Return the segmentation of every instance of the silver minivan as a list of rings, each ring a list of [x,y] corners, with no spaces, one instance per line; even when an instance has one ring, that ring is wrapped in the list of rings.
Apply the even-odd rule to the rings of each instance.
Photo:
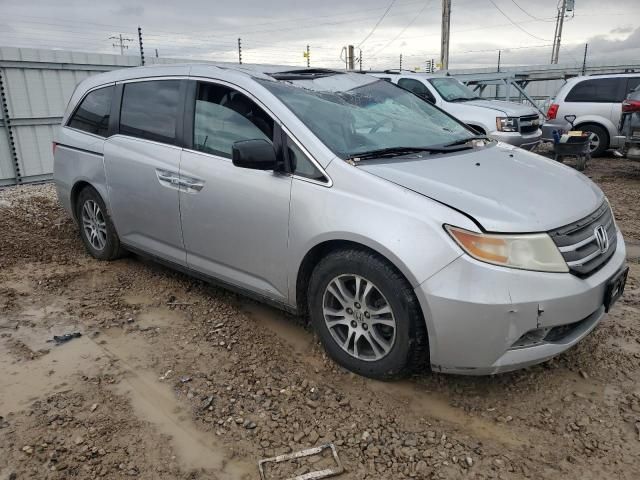
[[[83,81],[73,94],[54,145],[55,179],[60,200],[77,222],[86,250],[97,259],[114,260],[127,251],[143,254],[195,276],[224,285],[299,314],[307,314],[329,355],[348,369],[374,378],[390,378],[430,366],[434,371],[473,374],[497,373],[541,362],[573,346],[595,328],[622,293],[627,273],[624,242],[603,192],[586,177],[572,169],[529,152],[479,136],[455,118],[391,83],[366,75],[325,70],[192,64],[134,68],[95,75]]]
[[[547,114],[547,120],[543,127],[543,138],[548,141],[553,141],[553,130],[567,129],[565,116],[575,116],[573,123],[575,129],[592,133],[591,150],[591,156],[600,156],[608,149],[622,146],[625,138],[619,134],[618,127],[620,122],[622,101],[626,98],[627,94],[640,84],[640,73],[630,74],[612,74],[576,77],[568,80],[559,90],[552,101]]]

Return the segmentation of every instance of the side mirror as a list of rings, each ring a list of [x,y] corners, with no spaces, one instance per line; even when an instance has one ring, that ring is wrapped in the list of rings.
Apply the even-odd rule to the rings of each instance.
[[[232,161],[235,166],[243,168],[262,170],[276,170],[277,164],[277,159],[275,150],[272,144],[266,140],[262,139],[254,139],[252,140],[238,141],[233,144],[232,149]]]

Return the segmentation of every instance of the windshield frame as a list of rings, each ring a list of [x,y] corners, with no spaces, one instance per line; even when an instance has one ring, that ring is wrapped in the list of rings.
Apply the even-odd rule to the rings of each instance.
[[[313,80],[311,79],[300,79],[294,84],[288,81],[261,77],[252,77],[256,82],[267,91],[285,108],[321,143],[330,151],[339,158],[345,161],[357,154],[366,154],[366,150],[359,152],[350,152],[348,153],[337,150],[323,138],[307,123],[306,119],[302,117],[292,108],[287,103],[280,95],[269,87],[269,85],[283,86],[289,88],[298,88],[303,91],[307,91],[312,94],[323,93],[333,93],[337,94],[348,92],[357,88],[334,92],[309,88],[300,83]],[[360,86],[370,86],[376,84],[388,86],[397,89],[403,93],[408,94],[417,100],[428,109],[432,109],[444,116],[468,133],[468,137],[458,138],[457,142],[462,140],[469,141],[477,137],[477,133],[464,123],[445,110],[413,93],[391,82],[370,75],[355,73],[351,75],[363,75],[372,81]],[[425,145],[425,150],[429,150],[427,147],[441,148],[443,144],[449,142],[442,142],[432,145]],[[407,145],[407,147],[412,147],[412,145]],[[341,74],[344,72],[335,72]]]

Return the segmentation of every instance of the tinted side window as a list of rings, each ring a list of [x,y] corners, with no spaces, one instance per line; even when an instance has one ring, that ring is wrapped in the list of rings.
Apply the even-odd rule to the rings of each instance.
[[[320,181],[327,181],[324,176],[316,167],[303,151],[299,148],[297,144],[288,137],[286,138],[287,145],[287,152],[293,173],[296,175],[301,176]]]
[[[398,86],[410,91],[415,94],[421,97],[426,99],[432,103],[435,103],[435,99],[427,87],[421,82],[417,80],[407,78],[403,78],[398,81]]]
[[[227,158],[231,158],[233,144],[238,141],[256,139],[264,139],[272,143],[274,127],[274,123],[271,117],[253,101],[243,94],[230,88],[218,85],[206,83],[199,83],[196,99],[193,138],[193,149],[200,151],[213,154]]]
[[[110,110],[114,87],[110,86],[92,91],[83,100],[69,121],[68,126],[104,137],[107,137],[110,114]]]
[[[583,102],[606,103],[613,103],[622,101],[619,97],[620,85],[620,81],[625,79],[611,78],[604,78],[600,79],[595,79],[585,80],[575,85],[566,97],[565,101],[570,102]]]
[[[124,84],[123,95],[120,116],[120,134],[172,144],[176,142],[176,127],[179,115],[182,110],[178,108],[180,84],[180,80],[160,80]]]
[[[640,77],[630,77],[632,78],[628,78],[628,82],[627,87],[625,92],[627,95],[637,87],[640,85]]]

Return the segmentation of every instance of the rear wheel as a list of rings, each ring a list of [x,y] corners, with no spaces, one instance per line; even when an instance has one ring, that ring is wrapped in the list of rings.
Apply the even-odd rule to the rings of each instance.
[[[95,258],[101,260],[112,260],[122,256],[123,251],[116,231],[102,199],[96,190],[91,187],[86,187],[79,193],[76,205],[76,216],[80,229],[80,234],[83,242],[88,253]]]
[[[584,132],[588,132],[592,134],[592,137],[590,147],[590,153],[592,157],[602,156],[609,147],[609,136],[606,130],[601,126],[593,124],[588,124],[576,128],[581,130]]]
[[[404,277],[386,261],[373,253],[354,249],[331,253],[320,262],[311,276],[308,294],[309,308],[312,322],[328,354],[338,363],[348,369],[364,376],[381,379],[388,379],[403,376],[415,368],[426,369],[428,360],[426,332],[424,321],[413,290]]]

